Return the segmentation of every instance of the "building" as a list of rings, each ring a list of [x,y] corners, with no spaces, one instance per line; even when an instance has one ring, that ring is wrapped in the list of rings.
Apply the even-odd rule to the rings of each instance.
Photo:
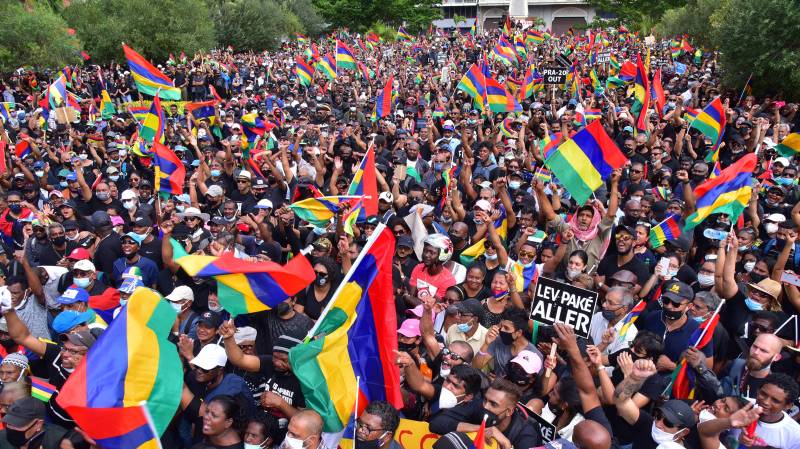
[[[543,19],[546,28],[551,30],[553,34],[563,33],[573,26],[592,22],[597,14],[594,7],[589,5],[583,0],[443,0],[442,6],[444,19],[451,19],[456,16],[472,19],[477,17],[478,26],[479,30],[498,28],[507,15],[517,20],[530,20],[532,24],[535,17]],[[441,23],[453,24],[453,20]]]

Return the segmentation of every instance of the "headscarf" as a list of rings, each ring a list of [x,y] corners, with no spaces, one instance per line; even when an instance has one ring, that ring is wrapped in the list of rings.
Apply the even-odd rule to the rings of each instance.
[[[601,220],[601,212],[595,205],[590,205],[593,212],[593,216],[591,222],[586,230],[581,230],[577,222],[577,218],[580,211],[587,208],[587,206],[581,207],[570,219],[568,223],[575,237],[576,238],[581,241],[586,242],[593,240],[598,234],[598,227]]]

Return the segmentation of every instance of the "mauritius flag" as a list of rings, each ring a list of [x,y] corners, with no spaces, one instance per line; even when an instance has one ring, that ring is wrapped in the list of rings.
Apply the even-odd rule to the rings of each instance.
[[[252,262],[233,257],[233,253],[226,253],[219,257],[191,255],[187,255],[177,242],[171,240],[175,262],[183,268],[189,276],[214,277],[218,286],[218,296],[221,304],[232,316],[268,310],[304,289],[313,282],[315,275],[313,268],[307,258],[301,254],[294,257],[284,266],[273,262]]]
[[[689,368],[684,357],[673,373],[672,390],[672,397],[675,399],[695,399],[695,379],[693,370]],[[689,342],[697,342],[693,345],[701,351],[712,340],[714,332],[719,320],[719,314],[716,310],[711,318],[703,322],[693,333],[689,338]]]
[[[140,287],[132,296],[129,304],[123,308],[82,360],[62,388],[56,400],[86,433],[105,449],[157,448],[159,437],[164,432],[177,411],[181,396],[183,371],[176,347],[167,338],[176,319],[176,313],[156,291]]]
[[[392,93],[394,78],[391,74],[384,87],[377,96],[375,103],[375,115],[377,118],[381,118],[391,115],[392,99]]]
[[[325,432],[339,432],[352,424],[369,402],[379,400],[387,401],[398,409],[402,408],[399,369],[395,363],[397,344],[397,327],[392,282],[392,261],[395,249],[395,239],[390,230],[380,223],[331,299],[328,311],[320,317],[306,342],[291,349],[289,359],[292,369],[301,385],[306,404],[322,415]]]

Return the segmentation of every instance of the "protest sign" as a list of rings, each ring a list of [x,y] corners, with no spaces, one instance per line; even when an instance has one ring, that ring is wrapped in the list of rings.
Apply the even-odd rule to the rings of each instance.
[[[603,63],[609,63],[610,61],[610,52],[605,51],[598,54],[597,62],[602,64]]]
[[[556,432],[556,426],[552,424],[534,412],[529,408],[521,403],[517,403],[527,414],[529,418],[534,420],[539,426],[539,430],[541,438],[543,443],[547,443],[557,438],[558,436]]]
[[[543,67],[540,71],[541,76],[542,75],[544,84],[565,84],[567,75],[569,73],[570,67]]]
[[[432,449],[435,442],[439,440],[440,435],[430,432],[428,423],[424,422],[401,418],[399,425],[395,432],[394,440],[398,442],[404,449]],[[342,438],[339,443],[339,449],[353,449],[353,440],[349,438]],[[486,449],[497,449],[498,447],[496,440],[492,439],[485,446]],[[466,435],[474,439],[476,432],[470,432]]]
[[[536,286],[530,314],[531,319],[547,324],[562,323],[572,326],[578,336],[589,338],[591,318],[597,303],[598,293],[546,278],[540,277]]]

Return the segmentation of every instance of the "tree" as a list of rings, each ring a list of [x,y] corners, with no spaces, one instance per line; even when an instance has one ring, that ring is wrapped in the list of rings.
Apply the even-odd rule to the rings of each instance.
[[[650,33],[650,28],[663,14],[666,11],[686,4],[686,0],[588,0],[589,4],[606,13],[612,13],[632,28],[646,33]]]
[[[313,0],[324,18],[334,27],[347,27],[352,30],[362,32],[368,29],[370,25],[378,21],[394,27],[404,24],[407,31],[414,33],[427,29],[432,21],[441,17],[441,11],[438,5],[440,0],[385,0],[381,1],[363,0]]]
[[[46,5],[34,5],[32,10],[26,9],[19,1],[11,0],[0,0],[0,8],[3,12],[0,16],[0,71],[9,72],[22,66],[47,67],[62,67],[67,64],[77,63],[80,59],[80,43],[78,39],[67,34],[67,23]]]
[[[284,6],[297,17],[303,29],[308,36],[313,37],[319,36],[325,31],[327,26],[324,19],[313,4],[311,0],[284,0]]]
[[[684,34],[689,34],[695,46],[710,48],[713,46],[713,29],[711,25],[712,16],[720,7],[723,2],[719,0],[691,0],[684,6],[679,8],[671,9],[665,12],[660,21],[655,27],[657,36],[666,37]]]
[[[224,46],[231,45],[238,51],[252,51],[274,50],[279,46],[281,40],[303,30],[299,20],[289,9],[273,0],[235,0],[227,2],[224,6],[222,14],[215,17],[217,28],[217,37],[220,44]]]
[[[63,15],[71,26],[76,29],[78,37],[82,40],[93,59],[101,63],[113,60],[124,60],[120,43],[124,42],[149,59],[156,62],[165,61],[170,53],[176,54],[183,51],[190,55],[199,50],[211,49],[214,45],[214,25],[211,19],[208,8],[202,0],[161,0],[156,3],[146,0],[88,0],[83,2],[75,2],[63,11]]]
[[[720,61],[723,69],[723,81],[728,87],[741,89],[751,72],[753,79],[753,90],[757,93],[782,91],[784,95],[795,98],[800,98],[800,43],[797,39],[797,25],[800,21],[800,4],[795,0],[760,0],[756,2],[749,0],[726,0],[712,17],[712,24],[714,28],[714,41],[720,53]]]

